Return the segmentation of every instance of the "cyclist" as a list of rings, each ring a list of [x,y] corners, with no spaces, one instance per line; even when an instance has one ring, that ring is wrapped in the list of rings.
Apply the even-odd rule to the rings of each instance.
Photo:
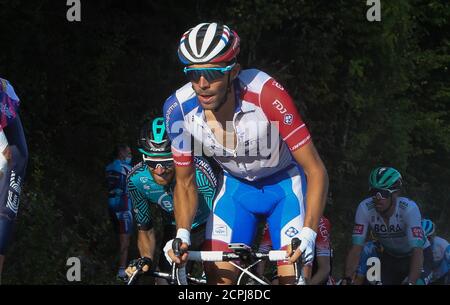
[[[19,198],[25,175],[28,158],[28,150],[22,125],[18,112],[19,110],[20,101],[15,92],[13,87],[7,80],[0,78],[0,101],[1,105],[0,116],[0,283],[6,251],[11,238],[13,224],[17,214],[19,206]]]
[[[131,201],[128,194],[126,178],[131,169],[132,157],[130,147],[124,144],[121,144],[116,146],[113,153],[114,161],[106,166],[106,178],[108,189],[108,209],[115,231],[119,236],[119,269],[117,275],[118,279],[124,280],[126,277],[125,270],[127,263],[128,251],[131,231],[133,223],[131,208]]]
[[[303,273],[308,285],[334,285],[334,280],[331,274],[331,267],[332,251],[330,235],[331,229],[331,225],[329,221],[326,217],[322,216],[319,223],[319,234],[317,234],[315,252],[315,256],[313,262],[308,264],[303,267]],[[270,237],[270,233],[266,224],[263,231],[263,236],[259,248],[259,252],[267,252],[272,249],[272,245]],[[263,275],[265,264],[262,262],[258,264],[258,274]]]
[[[443,284],[450,285],[450,245],[448,241],[442,238],[435,235],[435,224],[431,220],[427,219],[422,219],[422,227],[428,240],[430,241],[433,254],[432,282],[439,284]]]
[[[227,250],[229,242],[238,242],[251,245],[257,228],[258,215],[262,215],[268,221],[274,249],[286,249],[292,238],[297,237],[301,240],[301,245],[290,258],[290,262],[296,261],[302,253],[306,262],[312,261],[319,220],[324,208],[328,186],[328,176],[324,165],[312,142],[310,134],[297,110],[293,100],[282,86],[269,75],[256,69],[242,70],[236,59],[240,49],[240,37],[226,25],[215,23],[201,23],[184,33],[179,43],[178,56],[185,66],[184,71],[189,82],[167,99],[164,106],[164,114],[169,135],[172,140],[177,182],[174,193],[175,215],[177,226],[177,236],[183,240],[182,248],[187,250],[190,243],[190,227],[197,209],[196,200],[197,194],[194,176],[193,156],[205,154],[214,158],[224,170],[224,180],[219,189],[207,227],[206,245],[209,250]],[[238,274],[238,269],[226,262],[205,264],[209,283],[233,284]],[[294,268],[292,264],[279,265],[280,283],[293,283]],[[176,258],[169,249],[170,258],[177,263],[186,262],[188,254]]]
[[[173,196],[174,178],[174,166],[172,154],[170,148],[170,141],[166,132],[163,117],[158,117],[148,121],[142,126],[138,142],[138,149],[142,156],[143,160],[133,168],[128,177],[128,186],[133,205],[138,231],[138,247],[141,258],[133,261],[127,269],[127,274],[131,275],[140,261],[147,263],[143,271],[148,271],[152,266],[155,257],[156,241],[154,226],[154,220],[151,214],[150,207],[153,203],[162,212],[163,234],[163,244],[175,236]],[[192,225],[193,247],[199,251],[204,240],[206,221],[209,215],[216,190],[218,175],[217,170],[204,158],[195,158],[195,177],[199,190],[199,208]],[[170,271],[170,266],[166,259],[159,258],[159,270],[165,272]]]
[[[421,224],[421,215],[417,204],[409,198],[400,196],[402,185],[402,176],[397,170],[391,167],[377,167],[369,175],[370,196],[360,203],[356,212],[352,241],[353,245],[347,256],[345,274],[343,284],[351,283],[357,269],[360,256],[369,228],[383,247],[382,253],[377,253],[381,263],[381,282],[386,285],[399,284],[407,277],[405,284],[426,284],[428,276],[430,272],[431,250],[429,242],[425,239]]]

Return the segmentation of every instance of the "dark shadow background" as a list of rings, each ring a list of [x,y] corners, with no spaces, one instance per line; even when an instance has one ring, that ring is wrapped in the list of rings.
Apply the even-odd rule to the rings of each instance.
[[[449,238],[450,127],[449,44],[448,40],[450,12],[448,0],[408,0],[382,1],[382,21],[370,23],[366,19],[366,1],[267,0],[237,1],[82,1],[81,22],[68,22],[66,1],[0,1],[0,76],[10,81],[21,99],[21,117],[26,130],[30,159],[13,244],[8,254],[3,277],[5,284],[47,284],[66,283],[66,259],[71,256],[82,257],[82,284],[114,284],[117,246],[107,214],[104,168],[111,159],[112,148],[118,141],[134,146],[138,129],[145,117],[159,113],[164,100],[185,81],[176,53],[177,44],[183,32],[202,21],[222,21],[238,31],[242,41],[240,60],[242,66],[258,68],[275,77],[295,99],[330,174],[330,195],[325,213],[333,223],[332,236],[335,252],[334,275],[341,276],[343,260],[350,245],[353,219],[356,206],[367,194],[367,177],[371,168],[382,164],[399,168],[407,183],[406,194],[419,204],[425,217],[430,217],[437,223],[439,235]],[[131,256],[137,254],[133,243]]]

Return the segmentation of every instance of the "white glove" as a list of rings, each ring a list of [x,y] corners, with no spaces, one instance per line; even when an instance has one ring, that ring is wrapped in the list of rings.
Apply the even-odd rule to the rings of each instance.
[[[182,242],[187,244],[189,245],[191,244],[190,239],[190,233],[188,230],[181,228],[177,230],[177,234],[176,238],[180,238]],[[170,239],[166,244],[163,249],[165,256],[167,260],[171,265],[173,262],[169,255],[168,254],[169,250],[172,249],[173,239]]]
[[[166,244],[163,249],[166,259],[169,263],[171,266],[173,262],[172,260],[168,254],[169,250],[172,249],[172,244],[174,239],[170,239],[172,240],[169,240]]]
[[[301,243],[299,247],[300,251],[302,252],[303,260],[304,263],[307,264],[313,261],[314,258],[315,244],[317,233],[308,227],[303,227],[300,232],[300,233],[298,237],[300,239]]]

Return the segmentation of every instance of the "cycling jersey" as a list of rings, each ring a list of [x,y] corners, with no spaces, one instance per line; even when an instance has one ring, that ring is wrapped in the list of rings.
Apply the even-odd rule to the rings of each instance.
[[[431,245],[433,254],[433,281],[436,281],[448,274],[450,270],[450,246],[449,242],[444,239],[437,236],[432,239]]]
[[[123,161],[116,159],[106,167],[106,176],[108,187],[108,204],[110,213],[114,226],[115,230],[122,234],[128,234],[131,230],[132,224],[131,201],[129,197],[126,181],[126,178],[131,169],[130,165]]]
[[[0,255],[4,254],[9,243],[12,230],[13,223],[19,208],[19,199],[25,175],[28,158],[28,151],[23,128],[18,112],[20,103],[12,85],[6,80],[0,78],[0,128],[3,129],[12,156],[11,160],[8,164],[8,168],[4,175],[0,181]]]
[[[166,222],[174,224],[173,205],[173,192],[174,182],[168,186],[164,186],[157,184],[154,180],[148,167],[144,162],[139,162],[131,171],[128,177],[128,186],[134,209],[137,225],[140,230],[150,230],[153,226],[150,210],[150,204],[156,204],[164,213]],[[203,158],[194,158],[195,166],[196,180],[198,188],[199,202],[197,212],[191,228],[196,228],[205,223],[209,215],[216,190],[218,175],[214,171],[209,163]]]
[[[425,249],[430,245],[428,241],[424,236],[423,230],[421,226],[421,215],[417,204],[413,201],[405,197],[398,197],[394,212],[387,225],[381,216],[376,212],[374,203],[371,197],[362,201],[359,205],[356,213],[352,239],[353,244],[364,246],[369,227],[375,237],[381,244],[386,252],[393,256],[402,257],[409,256],[414,248],[419,247]]]
[[[291,153],[310,141],[310,134],[296,109],[294,102],[282,86],[264,72],[254,69],[241,71],[234,82],[236,105],[232,124],[237,136],[237,144],[234,150],[224,147],[216,138],[206,122],[204,113],[190,82],[178,90],[165,102],[164,112],[168,134],[172,141],[172,149],[177,166],[188,166],[192,164],[193,150],[196,156],[203,152],[209,156],[213,156],[226,172],[235,177],[250,181],[261,179],[282,171],[292,164],[293,160]],[[194,140],[191,144],[191,135]]]
[[[0,118],[0,126],[2,130],[16,117],[20,101],[14,90],[12,86],[7,80],[0,78],[0,97],[1,101]]]
[[[172,150],[176,166],[191,166],[193,156],[204,154],[214,157],[224,170],[224,177],[213,205],[213,212],[208,221],[205,248],[211,250],[227,250],[230,242],[252,243],[256,230],[258,219],[262,216],[267,218],[275,250],[285,248],[293,237],[297,236],[303,226],[305,209],[306,178],[303,170],[294,160],[291,153],[308,143],[311,139],[310,133],[303,122],[292,99],[282,86],[266,73],[255,69],[242,70],[234,81],[235,104],[232,127],[236,135],[236,144],[234,149],[230,149],[218,141],[206,120],[205,113],[190,82],[178,90],[165,102],[164,111],[167,131],[172,141]]]

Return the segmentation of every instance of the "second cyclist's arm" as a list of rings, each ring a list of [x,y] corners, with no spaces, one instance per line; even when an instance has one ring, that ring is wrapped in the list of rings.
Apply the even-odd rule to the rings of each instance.
[[[354,275],[358,267],[360,259],[360,255],[363,248],[363,246],[354,244],[350,250],[348,254],[346,259],[345,272],[344,276],[346,277],[353,278]]]
[[[408,237],[409,244],[412,249],[409,268],[408,281],[413,284],[421,277],[421,273],[423,266],[424,261],[423,252],[423,248],[426,241],[421,223],[422,216],[419,209],[417,205],[410,203],[411,205],[408,211],[404,216],[404,218],[406,221],[406,233]]]
[[[410,267],[409,271],[408,280],[410,283],[415,284],[416,282],[420,277],[423,264],[424,257],[423,256],[423,249],[421,248],[414,248],[411,256],[410,263]]]
[[[153,228],[152,229],[144,231],[145,230],[138,230],[137,244],[138,246],[139,252],[141,257],[148,257],[152,259],[153,260],[154,259],[155,247],[156,243],[155,236]]]
[[[318,265],[318,267],[317,272],[313,275],[311,280],[310,283],[312,285],[318,285],[322,284],[326,282],[329,276],[331,271],[330,262],[330,257],[328,256],[319,256],[315,258]]]
[[[194,219],[197,211],[198,203],[198,198],[195,175],[195,170],[193,166],[177,166],[175,175],[176,183],[174,193],[174,212],[177,229],[181,229],[182,228],[190,231]]]

